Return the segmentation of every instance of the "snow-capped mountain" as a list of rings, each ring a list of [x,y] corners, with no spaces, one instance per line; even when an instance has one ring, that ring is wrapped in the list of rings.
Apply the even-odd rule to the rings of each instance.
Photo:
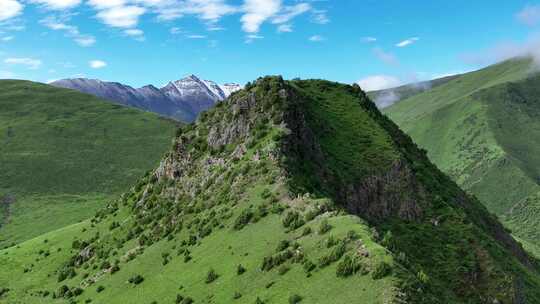
[[[220,85],[212,81],[206,80],[202,80],[194,75],[190,75],[182,79],[168,83],[167,85],[160,89],[150,85],[145,86],[137,89],[130,86],[115,82],[106,82],[95,79],[75,78],[77,79],[63,79],[50,83],[54,86],[72,89],[97,96],[121,104],[135,107],[186,122],[190,122],[194,120],[199,113],[211,107],[217,102],[226,98],[232,93],[241,89],[241,85],[231,83]]]

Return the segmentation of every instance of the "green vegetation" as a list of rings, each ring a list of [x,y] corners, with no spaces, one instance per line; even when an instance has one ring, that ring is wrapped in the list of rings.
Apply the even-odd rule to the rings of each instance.
[[[477,196],[488,209],[503,219],[519,239],[524,240],[535,245],[540,245],[538,236],[529,232],[539,227],[534,217],[539,211],[535,211],[534,197],[540,190],[540,141],[540,122],[537,117],[540,112],[539,88],[540,77],[530,75],[531,63],[529,59],[510,60],[475,72],[462,75],[436,88],[408,98],[385,110],[387,114],[417,142],[422,148],[426,149],[431,160],[452,177],[458,184]]]
[[[531,303],[540,301],[540,281],[534,264],[479,202],[469,197],[454,183],[431,164],[423,152],[389,120],[378,112],[375,106],[359,88],[319,80],[286,82],[279,77],[267,77],[258,80],[201,116],[196,123],[182,127],[158,169],[145,175],[125,194],[111,200],[90,219],[40,236],[0,251],[0,286],[7,289],[1,299],[8,303],[67,303],[72,302],[121,303],[353,303],[361,300],[367,303],[513,303],[516,295]]]
[[[174,123],[154,115],[129,108],[111,104],[91,96],[73,91],[25,81],[1,80],[0,85],[0,193],[0,248],[10,245],[88,218],[104,205],[106,201],[124,191],[148,170],[156,166],[160,158],[169,146],[175,127]]]

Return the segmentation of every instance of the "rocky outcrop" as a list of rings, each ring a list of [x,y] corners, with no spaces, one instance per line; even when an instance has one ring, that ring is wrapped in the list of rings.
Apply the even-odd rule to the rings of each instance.
[[[355,184],[350,184],[339,191],[338,195],[341,201],[345,203],[347,209],[350,213],[361,215],[370,219],[378,220],[393,216],[406,220],[414,220],[420,218],[422,214],[421,205],[425,198],[425,192],[422,186],[418,182],[412,172],[403,161],[397,161],[385,174],[371,176]]]

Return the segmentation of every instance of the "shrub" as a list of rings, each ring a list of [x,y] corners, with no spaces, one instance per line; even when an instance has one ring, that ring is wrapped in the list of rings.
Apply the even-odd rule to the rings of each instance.
[[[120,270],[120,267],[116,264],[113,266],[112,267],[110,271],[111,274],[113,274]]]
[[[295,294],[289,297],[289,303],[292,304],[296,304],[301,302],[303,298],[300,296],[296,294]]]
[[[362,265],[356,256],[347,255],[337,264],[336,275],[339,277],[346,277],[354,274],[359,271]]]
[[[320,224],[318,232],[321,235],[326,233],[332,229],[332,226],[328,223],[327,219],[323,219]]]
[[[254,215],[252,210],[248,209],[246,209],[241,212],[241,213],[235,220],[233,227],[236,230],[240,230],[246,226],[251,220],[253,216]]]
[[[296,229],[300,227],[305,223],[298,212],[294,211],[289,211],[291,212],[288,212],[283,220],[283,225],[285,228]]]
[[[84,290],[83,289],[79,287],[76,287],[72,289],[72,293],[74,296],[78,296],[82,294]]]
[[[320,267],[324,267],[329,265],[334,262],[337,261],[345,254],[346,250],[346,243],[342,240],[337,246],[333,248],[331,252],[327,255],[324,256],[319,259],[319,265]]]
[[[240,263],[237,268],[237,274],[240,275],[246,272],[246,270]]]
[[[389,274],[390,274],[391,270],[392,270],[391,266],[387,263],[383,261],[383,262],[378,263],[375,267],[374,271],[372,273],[372,278],[376,280],[379,279],[383,278]]]
[[[239,292],[235,292],[233,296],[233,299],[238,299],[242,297],[242,296]]]
[[[184,298],[181,304],[190,304],[194,303],[194,301],[191,297],[187,297],[185,298]]]
[[[281,240],[278,244],[276,251],[279,252],[280,252],[288,248],[290,244],[291,243],[287,240]]]
[[[102,292],[105,288],[104,286],[100,285],[99,285],[96,290],[97,294],[98,293]]]
[[[137,285],[143,282],[144,280],[144,278],[140,275],[136,275],[132,277],[127,281],[132,284]]]
[[[305,227],[302,232],[302,236],[306,236],[312,233],[312,231],[311,227]]]
[[[307,259],[305,259],[303,263],[303,267],[305,272],[308,273],[315,269],[316,267],[316,266],[311,260]]]
[[[111,267],[111,265],[109,261],[103,261],[100,267],[100,269],[107,269]]]
[[[215,271],[216,270],[210,269],[207,274],[205,281],[207,284],[211,283],[216,280],[219,276]]]
[[[286,265],[282,265],[278,270],[278,274],[281,275],[283,275],[287,273],[290,269],[290,267]]]

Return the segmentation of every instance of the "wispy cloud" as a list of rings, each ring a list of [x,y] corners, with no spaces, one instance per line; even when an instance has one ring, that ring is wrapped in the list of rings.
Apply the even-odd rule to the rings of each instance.
[[[277,31],[281,33],[291,32],[293,31],[292,26],[291,24],[282,24],[278,26]]]
[[[243,30],[248,33],[257,33],[263,23],[275,15],[280,11],[281,7],[281,0],[245,0],[243,7],[245,14],[241,17],[242,27]]]
[[[326,38],[320,35],[314,35],[310,37],[309,38],[308,40],[312,42],[321,42],[326,40]]]
[[[400,42],[395,45],[396,47],[400,47],[400,48],[408,46],[420,40],[419,39],[418,37],[413,37],[408,39],[407,39]]]
[[[14,36],[6,36],[1,38],[0,39],[1,41],[6,42],[10,41],[14,39]]]
[[[146,9],[142,7],[130,5],[131,6],[117,6],[105,9],[101,11],[96,15],[103,23],[112,27],[125,28],[131,28],[137,26],[139,19],[139,17],[145,13]]]
[[[77,6],[81,3],[81,0],[31,0],[29,1],[40,5],[47,9],[52,10],[65,10],[73,8]]]
[[[379,90],[386,89],[399,86],[403,84],[402,80],[396,77],[388,75],[372,75],[362,79],[357,82],[360,87],[365,91],[374,91]]]
[[[133,38],[138,41],[143,41],[145,40],[144,31],[135,28],[133,29],[128,29],[123,31],[124,34]]]
[[[530,26],[534,26],[538,24],[540,20],[540,5],[528,5],[525,7],[519,12],[516,15],[517,20],[526,25]]]
[[[383,62],[384,63],[391,66],[399,66],[400,64],[397,58],[392,54],[385,51],[381,48],[377,47],[372,49],[372,51],[376,58]]]
[[[246,37],[245,43],[249,44],[256,40],[262,39],[265,37],[255,34],[248,34]]]
[[[195,34],[192,34],[190,35],[186,35],[186,38],[191,39],[204,39],[208,37],[204,35]]]
[[[178,27],[173,27],[169,29],[169,32],[174,35],[177,35],[183,33],[182,29]]]
[[[85,34],[81,34],[78,27],[64,23],[66,22],[53,16],[48,17],[38,21],[43,25],[48,28],[52,30],[65,32],[66,36],[71,38],[79,45],[84,47],[88,47],[93,45],[97,42],[94,36]]]
[[[459,57],[463,61],[468,64],[477,65],[484,65],[491,64],[513,58],[518,57],[532,57],[537,67],[540,67],[540,34],[533,34],[525,42],[518,42],[508,41],[500,42],[493,47],[477,52],[461,54]]]
[[[311,5],[310,5],[306,3],[299,3],[299,4],[292,6],[287,6],[282,9],[282,12],[275,16],[272,21],[273,24],[281,24],[286,23],[290,21],[297,16],[302,14],[311,10]]]
[[[4,0],[0,1],[0,21],[3,21],[14,17],[20,14],[23,10],[23,5],[19,2],[15,0]]]
[[[4,61],[5,64],[12,65],[20,65],[25,66],[30,69],[38,69],[42,64],[41,60],[37,59],[29,58],[14,57],[12,58],[6,58]]]
[[[364,37],[360,40],[365,43],[369,43],[376,42],[377,40],[377,38],[369,36],[365,36],[367,37]]]
[[[329,23],[330,21],[329,17],[327,15],[327,11],[325,10],[313,10],[312,21],[313,23],[324,25]]]
[[[93,60],[89,62],[89,66],[94,69],[99,69],[103,68],[107,66],[107,63],[101,60]]]

